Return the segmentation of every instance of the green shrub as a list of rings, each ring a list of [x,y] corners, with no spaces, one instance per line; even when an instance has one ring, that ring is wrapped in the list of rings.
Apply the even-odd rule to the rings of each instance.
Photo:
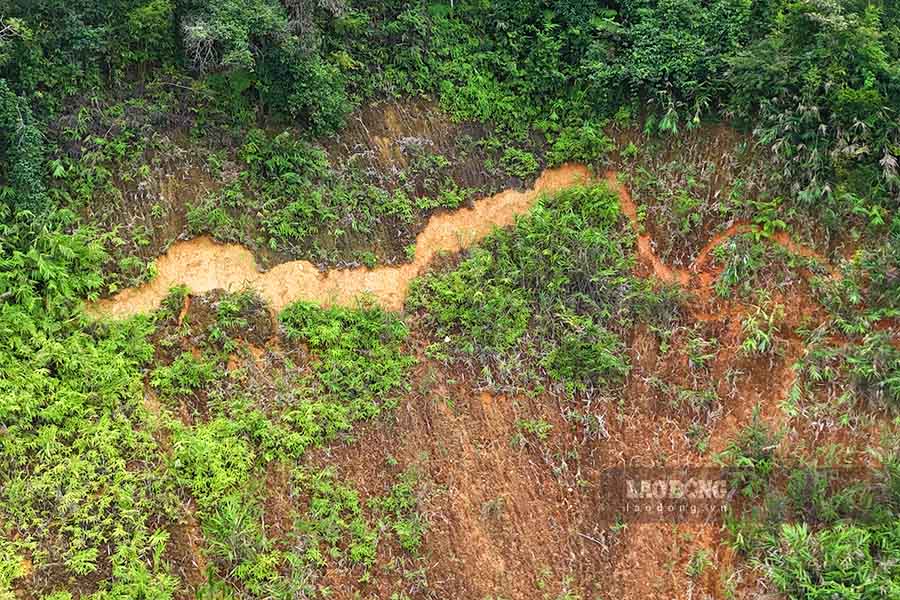
[[[754,410],[750,424],[740,431],[737,437],[731,441],[715,460],[721,464],[732,469],[732,486],[738,489],[743,496],[750,498],[758,498],[769,489],[770,478],[776,466],[775,450],[779,444],[775,434],[759,415],[758,405]]]
[[[859,345],[850,345],[845,351],[844,360],[855,389],[862,397],[876,405],[886,405],[896,411],[900,406],[900,351],[892,341],[892,335],[888,332],[868,334]]]
[[[536,368],[573,389],[617,381],[629,370],[619,334],[633,316],[649,307],[656,295],[631,275],[633,239],[623,225],[616,194],[603,185],[575,188],[541,199],[529,215],[520,219],[513,229],[496,232],[479,246],[471,249],[457,268],[428,275],[412,283],[407,307],[422,312],[437,341],[432,350],[447,349],[457,359],[476,358],[492,367],[492,375],[507,381],[531,380]]]
[[[387,496],[371,499],[368,504],[380,513],[379,523],[381,528],[389,528],[396,536],[401,547],[408,552],[415,555],[420,549],[427,526],[424,518],[419,512],[419,500],[416,493],[416,487],[418,483],[418,476],[414,470],[408,469],[401,474],[397,483],[392,486]]]
[[[709,555],[709,551],[704,548],[698,550],[692,554],[691,558],[688,564],[685,568],[685,573],[690,577],[696,579],[702,576],[707,569],[713,565]]]
[[[503,352],[515,346],[524,335],[532,316],[526,291],[511,287],[506,281],[490,281],[494,285],[478,286],[479,281],[492,280],[498,270],[495,257],[488,249],[474,248],[457,269],[441,276],[423,280],[422,287],[414,287],[409,300],[411,308],[426,306],[430,309],[430,317],[441,326],[436,335],[449,334],[451,325],[458,327],[467,334],[459,341],[464,352],[474,353],[477,345],[496,351]],[[417,293],[428,294],[427,298],[416,296]],[[427,292],[422,288],[427,285]]]
[[[551,166],[556,166],[569,161],[588,163],[592,163],[601,159],[614,148],[614,142],[606,136],[602,124],[593,122],[587,122],[578,127],[565,127],[555,136],[547,155],[548,161]]]
[[[900,217],[897,217],[896,224],[893,229],[881,242],[859,250],[850,261],[843,266],[840,278],[817,278],[814,282],[814,290],[819,300],[834,317],[836,326],[847,335],[864,335],[870,332],[873,322],[883,318],[891,318],[900,315],[900,286],[897,281],[897,275],[900,271]]]
[[[811,600],[823,600],[836,597],[851,598],[893,597],[900,593],[900,570],[890,558],[900,553],[900,528],[895,521],[871,527],[847,524],[841,524],[815,532],[803,523],[782,525],[780,531],[767,539],[768,554],[760,560],[766,573],[778,590],[792,598],[807,598]]]
[[[784,314],[784,308],[780,305],[775,305],[767,311],[757,306],[755,312],[746,316],[742,322],[742,328],[743,338],[741,342],[741,351],[747,354],[765,354],[775,352],[778,342],[777,332]]]
[[[517,429],[524,434],[533,435],[537,440],[542,442],[547,440],[553,428],[552,424],[542,420],[521,419],[516,422]]]
[[[309,492],[309,509],[297,523],[297,532],[309,537],[307,557],[315,562],[324,563],[323,554],[319,549],[323,545],[331,556],[340,556],[344,554],[342,548],[346,548],[346,556],[353,562],[361,565],[368,570],[375,562],[378,540],[378,534],[370,526],[364,516],[357,491],[336,482],[334,470],[326,469],[312,474],[303,472],[297,474],[298,484]]]
[[[824,345],[814,345],[799,364],[800,390],[806,390],[813,395],[834,385],[841,395],[861,402],[866,406],[877,409],[882,408],[895,412],[900,408],[900,351],[892,344],[889,332],[869,333],[862,339],[838,346]]]
[[[539,165],[534,155],[529,152],[518,149],[514,147],[510,147],[505,150],[500,160],[500,164],[507,173],[521,179],[526,179],[537,173],[539,169]]]
[[[351,420],[373,417],[381,411],[383,403],[408,386],[406,375],[415,359],[402,353],[402,346],[408,335],[408,329],[397,317],[376,307],[362,306],[358,309],[338,307],[324,309],[313,303],[299,302],[286,308],[279,317],[288,340],[305,341],[313,355],[312,368],[315,377],[312,383],[319,397],[333,403],[327,412],[336,411]]]
[[[153,355],[153,349],[146,339],[153,326],[143,316],[121,323],[93,325],[91,333],[69,328],[40,333],[0,350],[0,421],[5,427],[0,439],[0,521],[19,532],[18,542],[32,548],[33,569],[38,576],[59,570],[75,578],[113,569],[113,588],[125,592],[141,578],[149,589],[160,591],[173,588],[166,563],[153,558],[166,541],[152,532],[159,523],[174,516],[176,504],[171,478],[162,463],[162,454],[142,404],[143,388],[140,371]]]
[[[25,558],[18,554],[12,542],[0,538],[0,599],[5,600],[12,600],[16,597],[13,591],[13,582],[26,574],[23,562]]]
[[[763,242],[754,242],[750,236],[743,235],[734,237],[716,247],[713,251],[713,255],[717,263],[724,265],[715,283],[715,290],[720,297],[729,297],[735,289],[744,296],[748,295],[754,291],[757,273],[762,269],[766,252],[766,248]]]
[[[874,6],[850,3],[805,1],[784,4],[767,35],[759,36],[730,59],[731,106],[741,115],[754,121],[761,142],[771,146],[780,160],[785,179],[793,194],[833,227],[843,227],[852,206],[840,205],[856,196],[876,202],[884,202],[896,185],[896,148],[892,150],[898,130],[896,120],[886,116],[898,108],[895,92],[897,46],[888,42],[892,22],[885,11]],[[850,148],[867,148],[865,152],[853,152]],[[835,178],[845,184],[836,185]]]
[[[0,151],[0,174],[3,182],[0,186],[0,204],[4,204],[10,213],[26,210],[37,216],[42,216],[49,207],[49,200],[45,184],[44,169],[45,152],[41,139],[41,132],[32,115],[31,108],[24,99],[11,91],[5,80],[0,79],[0,143],[3,147]]]
[[[792,598],[829,598],[838,597],[867,598],[890,597],[898,592],[899,573],[893,557],[900,548],[900,532],[897,528],[896,475],[897,449],[890,440],[882,464],[874,473],[866,473],[857,468],[820,469],[814,464],[790,470],[783,493],[778,482],[773,481],[767,493],[764,506],[752,505],[744,508],[741,518],[727,521],[734,545],[749,554],[751,561],[762,570],[778,591]]]
[[[228,419],[218,418],[206,423],[200,424],[190,429],[184,429],[176,433],[173,448],[175,460],[174,471],[179,482],[190,490],[201,511],[207,512],[213,510],[226,495],[245,488],[255,467],[256,452],[241,434],[240,425]]]
[[[171,365],[156,368],[150,375],[150,384],[159,391],[160,395],[165,399],[170,399],[178,397],[191,395],[214,380],[217,376],[215,364],[196,357],[185,351],[175,359]]]

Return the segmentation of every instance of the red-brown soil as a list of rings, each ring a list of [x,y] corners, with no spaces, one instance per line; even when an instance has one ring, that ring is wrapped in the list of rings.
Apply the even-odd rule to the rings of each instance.
[[[733,236],[752,231],[750,223],[737,223],[712,238],[687,268],[671,268],[656,256],[653,239],[641,229],[636,206],[613,172],[604,177],[619,194],[622,210],[637,234],[638,270],[689,292],[684,318],[665,351],[655,333],[638,326],[628,343],[632,369],[624,385],[607,396],[575,402],[544,393],[536,396],[488,394],[470,377],[424,357],[424,341],[414,321],[414,350],[421,360],[410,380],[413,388],[389,418],[357,426],[352,442],[310,453],[311,465],[331,465],[366,498],[384,494],[399,471],[411,466],[420,474],[420,507],[429,525],[420,559],[411,559],[389,542],[380,547],[375,578],[360,584],[358,572],[331,566],[322,577],[333,598],[388,597],[399,591],[413,598],[508,599],[556,598],[570,590],[584,598],[658,599],[685,598],[724,598],[728,589],[748,599],[761,591],[757,575],[743,567],[730,548],[719,521],[676,523],[612,522],[600,513],[598,483],[606,470],[624,466],[706,466],[749,421],[754,408],[798,452],[814,453],[816,448],[801,443],[811,433],[791,420],[781,409],[795,380],[793,366],[806,350],[794,331],[799,324],[826,319],[802,278],[794,289],[774,292],[772,301],[786,307],[777,352],[768,357],[748,357],[740,351],[742,319],[754,308],[739,301],[718,299],[710,290],[717,274],[708,259],[713,248]],[[197,292],[252,282],[277,309],[296,299],[349,303],[359,291],[369,291],[388,308],[400,309],[408,282],[441,251],[457,252],[495,227],[509,224],[535,200],[538,192],[587,180],[584,167],[545,172],[531,192],[504,192],[468,210],[436,216],[419,236],[415,263],[404,267],[320,273],[311,266],[289,263],[260,275],[250,254],[239,247],[218,245],[205,238],[177,244],[158,262],[161,283],[130,290],[95,306],[96,311],[120,316],[154,307],[174,283],[186,282]],[[266,531],[275,538],[286,532],[294,505],[284,471],[276,464],[266,473]],[[203,562],[189,517],[174,537],[183,575],[194,583]],[[674,388],[715,389],[714,405],[700,410],[684,408],[652,382],[659,380]],[[274,338],[232,355],[229,369],[258,368],[265,352],[280,352]],[[702,368],[690,364],[686,346],[693,334],[715,341],[715,356]],[[590,413],[605,425],[605,433],[591,436],[564,416],[572,409]],[[520,437],[518,421],[538,418],[554,426],[547,440]],[[828,263],[820,256],[781,233],[768,238],[793,253]],[[709,552],[710,565],[701,575],[689,576],[686,566],[699,551]],[[875,424],[852,442],[859,448],[879,430]],[[191,319],[198,303],[187,302],[177,322]],[[706,436],[703,448],[688,434],[692,427]],[[819,431],[822,439],[834,440],[836,435]],[[404,576],[423,569],[421,576]]]

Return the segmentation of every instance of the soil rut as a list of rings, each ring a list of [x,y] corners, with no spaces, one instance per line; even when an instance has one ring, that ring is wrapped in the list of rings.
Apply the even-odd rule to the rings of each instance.
[[[207,236],[177,242],[155,262],[158,274],[152,282],[139,287],[126,289],[113,297],[96,302],[88,307],[90,313],[115,317],[125,317],[156,309],[174,285],[184,284],[196,295],[216,289],[236,290],[247,287],[257,290],[276,312],[295,301],[304,300],[327,305],[354,306],[360,294],[367,294],[386,310],[402,310],[410,283],[437,254],[458,252],[479,241],[496,228],[514,224],[515,217],[528,211],[541,194],[588,182],[591,174],[585,165],[567,164],[543,172],[532,189],[524,191],[509,190],[475,202],[472,207],[433,216],[416,239],[414,262],[372,269],[361,267],[322,272],[308,261],[300,260],[281,264],[266,272],[261,272],[252,253],[240,244],[219,244]],[[708,266],[710,250],[731,237],[753,230],[749,223],[738,223],[713,237],[689,269],[671,268],[656,255],[651,237],[640,230],[636,206],[615,172],[607,172],[605,180],[619,196],[621,208],[637,234],[638,257],[650,264],[656,277],[665,282],[690,287],[696,274]],[[770,239],[793,253],[826,261],[812,250],[794,242],[782,232]],[[702,272],[695,288],[710,285],[715,277]]]

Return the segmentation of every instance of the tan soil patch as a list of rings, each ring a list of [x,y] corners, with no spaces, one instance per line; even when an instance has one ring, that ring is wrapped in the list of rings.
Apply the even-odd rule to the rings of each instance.
[[[321,272],[310,261],[300,260],[283,263],[262,274],[252,252],[238,244],[220,244],[205,236],[179,242],[156,261],[157,277],[146,285],[124,290],[115,296],[89,306],[89,313],[118,317],[125,317],[155,309],[173,286],[184,284],[196,295],[216,289],[236,290],[247,287],[255,288],[276,312],[295,301],[304,300],[329,305],[354,306],[361,295],[370,297],[385,309],[398,311],[403,308],[410,282],[439,254],[458,252],[481,240],[496,228],[512,225],[516,217],[528,211],[542,194],[589,182],[590,174],[586,165],[568,164],[557,168],[544,170],[532,189],[524,191],[508,190],[476,202],[472,207],[434,215],[416,239],[414,261],[408,264],[371,269],[362,267]],[[640,229],[636,206],[626,188],[618,180],[615,171],[605,174],[605,181],[619,194],[621,208],[637,234],[638,258],[649,264],[658,279],[697,290],[710,286],[716,277],[706,271],[712,249],[733,236],[754,230],[749,223],[738,223],[712,238],[688,269],[671,268],[656,255],[651,237]],[[795,242],[783,231],[769,239],[795,254],[828,262],[812,250]]]
[[[325,304],[354,305],[360,295],[371,295],[384,309],[401,310],[410,282],[436,254],[457,252],[482,239],[496,228],[513,224],[516,216],[527,212],[542,193],[555,191],[588,181],[590,171],[582,165],[566,165],[544,171],[531,190],[523,191],[509,190],[474,203],[473,207],[435,215],[417,237],[414,262],[397,267],[359,268],[321,272],[310,262],[301,260],[284,263],[262,274],[252,253],[241,245],[219,244],[206,236],[176,243],[156,261],[158,276],[149,284],[125,290],[113,297],[99,301],[90,307],[90,312],[117,317],[125,317],[155,309],[173,286],[184,284],[196,295],[216,289],[236,290],[246,286],[256,289],[275,311],[281,310],[290,303],[301,299]]]

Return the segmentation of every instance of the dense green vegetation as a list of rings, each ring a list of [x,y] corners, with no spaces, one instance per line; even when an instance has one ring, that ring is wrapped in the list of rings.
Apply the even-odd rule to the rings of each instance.
[[[176,288],[158,312],[122,322],[88,317],[83,303],[154,278],[150,260],[180,235],[204,234],[245,244],[269,262],[303,256],[325,266],[409,261],[415,234],[433,211],[459,208],[478,195],[529,183],[546,167],[573,161],[622,169],[639,205],[639,229],[654,235],[660,258],[688,268],[713,230],[742,219],[752,227],[711,251],[716,300],[744,308],[731,324],[740,362],[773,365],[796,342],[796,381],[782,407],[795,427],[800,419],[858,433],[861,424],[895,417],[900,406],[900,166],[900,7],[887,0],[473,0],[421,3],[398,0],[0,0],[0,597],[122,599],[328,597],[325,576],[338,568],[364,584],[387,571],[418,570],[428,524],[414,464],[388,465],[382,488],[364,493],[312,455],[352,441],[360,423],[384,418],[411,388],[416,356],[500,390],[564,395],[567,402],[619,394],[634,367],[636,328],[645,325],[662,356],[685,320],[689,295],[637,275],[634,233],[606,185],[580,187],[542,198],[531,213],[458,257],[446,258],[413,285],[404,316],[365,303],[349,310],[295,302],[272,321],[265,303],[250,290],[195,298]],[[785,482],[777,480],[778,436],[757,419],[719,457],[736,475],[747,505],[728,522],[734,546],[790,598],[900,596],[900,470],[896,444],[882,444],[879,468],[865,485],[842,486],[814,471],[790,469]],[[376,157],[341,136],[363,120],[357,112],[380,101],[420,102],[443,112],[452,141],[438,152],[432,138],[407,136],[399,153]],[[690,330],[686,354],[694,385],[644,382],[672,395],[675,410],[707,415],[720,402],[711,380],[720,341]],[[822,323],[786,321],[782,286],[808,279]],[[516,417],[517,450],[538,448],[561,429],[539,418]],[[725,122],[736,137],[704,155],[671,143]],[[800,229],[837,268],[770,243]],[[182,535],[192,527],[201,533],[203,573],[177,572],[195,558]],[[607,428],[593,412],[568,412],[599,440]],[[272,527],[271,503],[280,497],[290,506]],[[267,351],[265,368],[253,368],[253,346]],[[699,576],[709,559],[700,554],[687,570]]]
[[[591,388],[620,381],[629,369],[621,336],[636,319],[643,318],[654,325],[669,326],[677,319],[678,308],[674,292],[654,292],[644,281],[632,275],[633,242],[619,210],[616,194],[603,185],[585,188],[572,188],[542,201],[510,231],[499,231],[467,255],[454,270],[421,278],[410,293],[409,308],[426,310],[426,321],[439,341],[428,348],[431,353],[491,367],[490,379],[499,384],[539,383],[545,374],[553,381],[564,383],[570,390]]]
[[[340,557],[345,541],[349,544],[347,559],[366,571],[371,568],[381,536],[396,536],[403,548],[415,554],[425,526],[416,512],[414,474],[403,475],[394,488],[365,507],[353,489],[341,484],[333,472],[295,468],[290,477],[291,495],[309,494],[310,507],[289,535],[299,536],[306,553],[284,552],[284,540],[274,539],[261,529],[259,517],[265,490],[258,487],[260,474],[281,464],[295,464],[305,451],[349,430],[355,420],[374,417],[404,383],[411,359],[398,351],[407,331],[401,322],[377,309],[326,311],[304,303],[292,306],[283,315],[288,340],[302,340],[317,357],[302,372],[285,367],[289,396],[271,404],[258,383],[225,371],[229,330],[246,331],[249,320],[266,310],[249,294],[221,297],[214,320],[180,327],[173,312],[165,308],[155,316],[72,331],[39,334],[37,349],[20,340],[3,357],[3,489],[5,594],[15,578],[33,574],[29,584],[36,593],[55,592],[69,576],[101,576],[96,598],[169,597],[181,585],[163,556],[171,536],[166,530],[178,524],[180,498],[191,497],[208,544],[209,557],[229,584],[215,593],[235,587],[253,595],[285,598],[316,591],[315,581],[327,558]],[[152,414],[142,400],[141,368],[156,362],[148,380],[171,413]],[[188,341],[203,349],[200,357],[176,349]],[[187,406],[191,416],[186,424],[171,416]],[[183,293],[178,289],[166,306],[177,305]],[[210,594],[220,586],[217,575],[210,579]],[[28,574],[17,565],[28,555]],[[95,591],[75,586],[72,593]]]
[[[46,2],[37,8],[26,2],[7,2],[0,55],[7,136],[14,120],[30,121],[56,118],[76,98],[88,98],[111,84],[127,89],[133,82],[193,87],[202,126],[211,118],[248,123],[262,119],[291,120],[313,136],[338,129],[350,109],[373,96],[433,94],[453,116],[492,122],[515,138],[533,129],[548,135],[556,151],[582,160],[596,152],[597,123],[623,112],[636,114],[648,107],[646,127],[675,132],[713,114],[728,114],[753,125],[758,139],[778,155],[785,187],[799,201],[835,216],[858,210],[877,221],[897,198],[897,159],[898,13],[889,2],[717,0],[713,2],[636,0],[606,3],[505,1],[422,4],[255,0],[251,3],[231,2],[111,0],[102,4]],[[11,173],[43,172],[32,133],[11,143]],[[32,108],[14,116],[12,108],[22,103]],[[31,198],[37,189],[17,191]],[[20,185],[39,185],[32,177]]]
[[[748,554],[781,592],[792,598],[868,598],[891,597],[900,592],[895,556],[899,548],[898,513],[900,505],[896,440],[889,444],[881,468],[874,473],[865,474],[851,465],[817,464],[796,467],[778,464],[775,453],[778,442],[774,433],[759,420],[755,419],[726,449],[721,458],[726,465],[736,468],[737,482],[744,497],[760,500],[749,508],[731,512],[726,523],[736,548]]]

